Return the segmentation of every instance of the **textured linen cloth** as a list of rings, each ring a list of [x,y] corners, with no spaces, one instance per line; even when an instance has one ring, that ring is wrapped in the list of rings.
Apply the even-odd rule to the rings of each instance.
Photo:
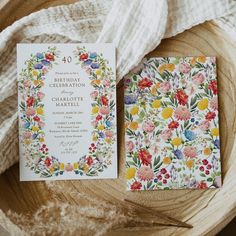
[[[173,36],[181,32],[207,20],[215,20],[215,23],[226,30],[236,41],[236,2],[232,0],[150,0],[133,0],[129,1],[125,0],[82,0],[77,3],[69,5],[54,7],[34,13],[19,20],[4,30],[0,34],[0,141],[0,174],[19,160],[18,152],[17,102],[16,75],[16,43],[22,42],[37,43],[92,42],[111,42],[115,43],[117,51],[117,82],[119,82],[126,73],[141,61],[146,54],[156,48],[162,39]]]

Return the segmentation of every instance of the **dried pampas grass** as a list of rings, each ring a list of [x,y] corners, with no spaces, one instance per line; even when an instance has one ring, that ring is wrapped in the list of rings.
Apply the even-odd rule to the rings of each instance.
[[[126,204],[129,203],[128,207],[121,204],[111,203],[95,196],[79,192],[73,182],[69,181],[50,181],[45,183],[52,194],[53,200],[42,206],[32,215],[22,215],[9,211],[7,215],[11,220],[14,223],[30,235],[76,235],[83,236],[92,235],[99,236],[104,234],[111,230],[122,230],[135,231],[141,228],[151,229],[151,227],[169,226],[182,227],[190,227],[192,226],[174,219],[154,210],[148,209],[129,200],[125,199]]]
[[[40,207],[33,215],[25,215],[14,213],[10,211],[7,214],[11,221],[20,227],[24,231],[31,235],[94,235],[99,236],[104,234],[113,228],[117,228],[119,225],[123,225],[130,221],[131,216],[127,215],[124,209],[113,204],[105,202],[106,201],[97,198],[91,197],[82,193],[77,192],[66,183],[62,181],[57,182],[47,182],[47,186],[53,192],[59,194],[63,192],[63,195],[72,196],[75,202],[73,205],[66,202],[55,198],[55,201],[48,202],[45,206]]]
[[[126,221],[125,217],[117,211],[112,210],[108,212],[103,209],[99,208],[89,207],[83,207],[66,203],[57,202],[50,202],[46,205],[41,207],[33,216],[34,217],[20,215],[12,212],[8,212],[8,217],[23,230],[30,235],[95,235],[99,236],[105,233],[115,225],[122,223]]]

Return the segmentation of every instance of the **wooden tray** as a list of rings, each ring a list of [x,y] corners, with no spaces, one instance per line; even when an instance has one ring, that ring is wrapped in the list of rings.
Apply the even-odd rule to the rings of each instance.
[[[128,198],[141,204],[163,212],[180,220],[186,221],[194,227],[191,229],[178,228],[168,227],[157,227],[135,232],[130,232],[125,235],[158,235],[191,235],[213,235],[220,231],[236,214],[235,203],[236,205],[236,141],[235,137],[236,131],[236,65],[236,43],[226,36],[222,30],[212,23],[205,23],[189,30],[170,39],[163,40],[159,46],[147,56],[192,56],[205,55],[217,57],[217,69],[219,85],[220,113],[221,153],[222,158],[223,186],[221,189],[203,190],[175,190],[144,192],[128,192],[125,190],[124,169],[124,163],[125,159],[124,152],[123,98],[123,89],[122,82],[118,84],[118,98],[119,164],[119,179],[113,180],[100,180],[68,181],[66,182],[75,192],[82,192],[95,197],[115,203],[120,204],[123,198]],[[71,197],[69,198],[66,193],[56,193],[48,189],[44,182],[19,182],[19,174],[18,165],[15,165],[0,176],[0,208],[5,212],[10,209],[18,213],[26,213],[33,214],[40,206],[44,205],[47,201],[56,199],[70,203],[77,204],[76,200]],[[21,3],[20,9],[23,9],[25,14],[40,8],[50,5],[47,1],[34,1],[35,8],[26,1],[14,1],[16,7],[16,2]],[[11,23],[12,15],[16,14],[15,19],[21,16],[20,11],[13,9],[11,13],[10,9],[7,14],[11,17],[8,23]],[[122,230],[121,231],[111,232],[108,235],[124,235],[128,231]],[[53,6],[67,1],[49,1]],[[0,22],[3,22],[6,14],[0,17]],[[7,26],[1,23],[0,28]],[[65,184],[64,180],[60,184]]]

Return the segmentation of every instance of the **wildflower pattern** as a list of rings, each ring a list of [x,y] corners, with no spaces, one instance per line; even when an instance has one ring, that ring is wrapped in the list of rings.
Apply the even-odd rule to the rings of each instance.
[[[216,77],[216,65],[214,57],[207,57],[202,56],[196,57],[173,58],[175,57],[145,59],[124,78],[125,94],[125,118],[126,140],[126,168],[127,190],[133,190],[177,189],[182,188],[215,188],[221,186],[220,147],[218,120],[218,93]]]

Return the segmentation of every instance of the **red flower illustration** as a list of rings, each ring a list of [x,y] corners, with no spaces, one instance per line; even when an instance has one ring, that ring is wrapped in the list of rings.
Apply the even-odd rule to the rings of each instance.
[[[179,104],[182,105],[186,105],[188,101],[188,96],[184,91],[183,89],[180,89],[176,92],[175,97],[177,99]]]
[[[33,119],[33,120],[37,122],[41,120],[40,119],[38,116],[34,116]]]
[[[100,99],[102,104],[102,105],[107,106],[108,105],[108,101],[109,101],[107,97],[103,95],[103,97],[102,95]]]
[[[29,97],[26,101],[28,107],[33,106],[33,105],[35,101],[36,100],[32,97]]]
[[[204,166],[200,166],[199,169],[199,170],[203,172],[204,170]]]
[[[143,165],[149,165],[151,162],[152,156],[148,151],[144,149],[140,149],[138,153],[138,157],[141,161]]]
[[[213,93],[215,96],[218,92],[217,85],[217,81],[215,80],[211,80],[208,87]]]
[[[202,189],[206,189],[207,188],[207,184],[202,181],[203,182],[198,183],[197,188]]]
[[[205,165],[209,164],[208,163],[208,160],[204,159],[203,161],[202,159],[202,163]]]
[[[97,121],[101,120],[102,118],[101,114],[100,116],[99,114],[96,118]]]
[[[173,130],[174,129],[178,128],[179,124],[177,121],[172,121],[168,124],[168,128]]]
[[[51,159],[47,157],[45,160],[45,164],[48,168],[51,164]]]
[[[215,112],[208,112],[205,117],[205,119],[209,121],[215,118],[216,116]]]
[[[151,87],[153,83],[151,80],[145,77],[145,79],[144,77],[141,81],[140,80],[138,84],[139,88],[143,89]]]
[[[140,190],[142,186],[142,184],[140,182],[136,181],[134,181],[131,185],[131,190]]]
[[[88,54],[86,53],[80,55],[80,60],[87,60],[88,58]]]
[[[54,55],[52,54],[47,54],[46,53],[45,58],[50,61],[54,61]]]
[[[166,174],[167,172],[168,171],[164,168],[163,168],[159,171],[163,174]]]
[[[90,156],[88,156],[87,159],[87,163],[90,167],[92,165],[93,161],[92,157]]]
[[[167,179],[171,177],[170,176],[167,172],[167,174],[165,174],[165,178]]]
[[[158,175],[157,178],[158,180],[162,180],[162,176],[160,175]]]

